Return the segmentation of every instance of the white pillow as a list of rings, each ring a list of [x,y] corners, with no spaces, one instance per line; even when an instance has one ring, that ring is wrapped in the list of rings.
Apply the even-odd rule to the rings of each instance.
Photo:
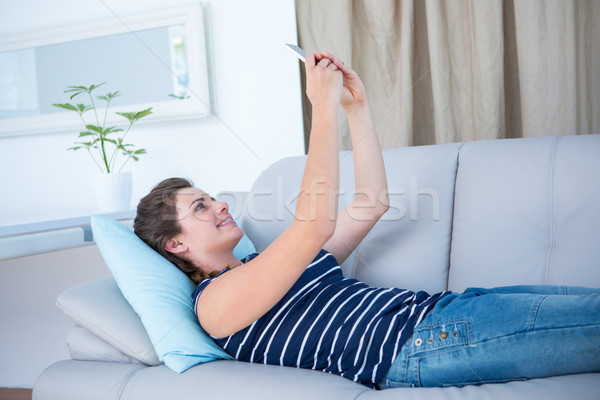
[[[99,280],[85,283],[67,289],[60,293],[57,299],[57,305],[65,314],[79,325],[111,345],[118,351],[147,365],[161,365],[146,331],[143,326],[138,315],[133,310],[123,296],[113,278]],[[68,336],[67,341],[68,348],[70,340]]]

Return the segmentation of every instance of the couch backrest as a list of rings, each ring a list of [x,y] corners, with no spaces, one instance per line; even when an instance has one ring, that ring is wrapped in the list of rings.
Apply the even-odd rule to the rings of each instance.
[[[354,253],[342,266],[346,276],[352,276],[374,286],[397,287],[428,291],[432,293],[447,289],[450,243],[454,190],[459,144],[397,148],[383,150],[390,193],[391,208]],[[245,200],[242,211],[235,210],[240,215],[241,224],[260,252],[277,237],[292,221],[306,158],[301,156],[283,159],[273,164],[259,176]],[[354,181],[352,153],[345,152],[340,154],[340,188],[339,211],[353,199]],[[302,238],[297,238],[300,246]]]
[[[470,286],[487,287],[522,284],[565,284],[600,287],[600,135],[495,140],[387,149],[383,151],[390,194],[391,208],[354,253],[342,266],[346,276],[354,277],[374,286],[390,286],[435,292],[447,289],[458,291]],[[291,223],[306,159],[301,156],[283,159],[270,166],[259,177],[248,194],[233,194],[225,199],[232,202],[247,234],[260,252]],[[340,156],[340,210],[351,201],[354,184],[352,153],[343,151]]]
[[[482,141],[465,143],[459,151],[459,167],[456,181],[449,289],[459,291],[469,286],[495,286],[525,284],[564,284],[600,287],[600,134],[574,136]]]

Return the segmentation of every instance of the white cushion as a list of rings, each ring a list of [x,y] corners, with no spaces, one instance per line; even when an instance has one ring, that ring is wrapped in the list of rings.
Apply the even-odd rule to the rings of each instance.
[[[457,160],[460,143],[443,145],[388,149],[383,151],[390,195],[390,208],[361,244],[358,250],[354,277],[372,286],[405,288],[412,290],[425,290],[431,294],[446,290],[449,263],[450,239],[454,193],[454,184],[457,166]]]
[[[581,137],[512,139],[474,142],[467,143],[460,149],[453,228],[449,290],[461,291],[470,286],[489,287],[522,284],[565,284],[600,287],[600,271],[598,267],[600,227],[600,134]]]
[[[562,137],[557,144],[553,173],[552,192],[551,249],[547,269],[547,283],[552,284],[562,284],[600,287],[600,152],[600,135],[583,135],[577,136]]]
[[[75,325],[67,335],[66,343],[72,360],[106,361],[123,363],[140,364],[140,361],[135,358],[131,357],[115,348],[115,347],[106,341],[95,335],[88,330],[79,325]]]
[[[407,288],[413,290],[424,290],[435,293],[446,289],[455,176],[457,165],[458,150],[462,144],[455,144],[388,149],[383,151],[387,174],[391,208],[355,252],[342,266],[345,276],[353,277],[375,286]],[[263,172],[255,182],[247,198],[240,218],[246,232],[259,250],[263,249],[277,237],[292,221],[305,164],[307,157],[291,157],[277,162]],[[345,152],[340,155],[340,188],[339,211],[352,201],[354,192],[354,178],[352,153]]]
[[[72,320],[125,354],[147,365],[157,365],[161,364],[149,338],[138,316],[125,299],[113,278],[100,280],[82,284],[68,289],[59,294],[57,301],[58,307]]]

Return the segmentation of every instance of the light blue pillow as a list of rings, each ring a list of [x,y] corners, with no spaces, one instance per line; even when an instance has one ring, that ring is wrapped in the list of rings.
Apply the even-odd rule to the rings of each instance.
[[[147,245],[128,228],[119,222],[99,216],[91,216],[91,225],[95,241],[105,261],[112,273],[121,291],[131,306],[140,317],[159,358],[168,367],[174,371],[180,373],[197,364],[218,359],[233,359],[216,345],[200,328],[193,311],[191,295],[195,288],[194,283],[179,269]],[[239,260],[256,251],[245,234],[233,253]]]

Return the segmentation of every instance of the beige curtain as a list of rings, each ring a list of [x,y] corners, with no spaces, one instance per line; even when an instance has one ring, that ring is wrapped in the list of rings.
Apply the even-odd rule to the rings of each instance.
[[[501,138],[600,133],[600,0],[534,0],[296,0],[299,45],[309,52],[329,50],[358,72],[364,83],[382,147],[391,147]],[[341,145],[344,150],[352,147],[346,119],[340,110]],[[306,139],[310,125],[310,105],[304,98]]]

